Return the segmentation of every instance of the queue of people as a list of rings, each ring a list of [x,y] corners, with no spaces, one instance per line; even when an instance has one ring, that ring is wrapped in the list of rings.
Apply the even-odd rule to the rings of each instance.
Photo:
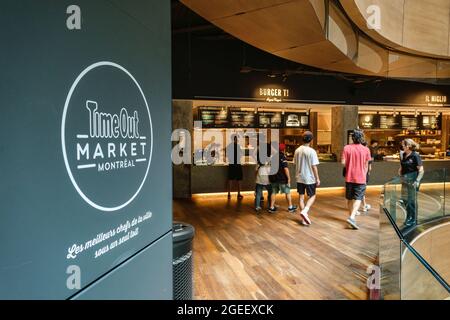
[[[317,153],[311,146],[314,137],[312,133],[308,131],[302,135],[303,144],[294,151],[295,176],[299,198],[299,207],[293,204],[290,190],[291,180],[286,157],[284,153],[285,145],[279,143],[279,151],[277,157],[279,162],[278,171],[274,174],[270,174],[271,168],[271,162],[262,163],[258,156],[256,172],[255,203],[255,210],[259,215],[262,210],[263,191],[267,190],[268,195],[267,208],[268,212],[273,213],[277,212],[276,197],[278,193],[285,194],[288,212],[295,214],[300,207],[299,213],[303,225],[310,226],[312,222],[309,213],[316,199],[316,189],[321,183],[318,170],[319,162]],[[348,217],[346,221],[351,229],[359,229],[356,218],[362,212],[366,213],[372,208],[366,201],[365,195],[374,159],[374,150],[379,142],[372,140],[369,147],[364,139],[364,134],[360,129],[354,129],[351,136],[352,142],[344,147],[341,159],[345,181],[345,197],[347,201]],[[401,143],[400,165],[399,174],[402,178],[402,198],[400,202],[404,207],[406,211],[405,227],[415,226],[417,219],[417,192],[424,173],[422,161],[417,151],[418,145],[411,139],[406,139]],[[242,168],[236,163],[229,167],[229,178],[238,181],[238,198],[242,199],[239,182],[242,178]],[[236,137],[234,137],[233,149],[236,161],[240,152]]]

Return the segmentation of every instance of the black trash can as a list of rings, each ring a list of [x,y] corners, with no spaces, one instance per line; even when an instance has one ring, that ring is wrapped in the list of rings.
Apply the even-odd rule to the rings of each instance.
[[[195,230],[193,226],[182,222],[174,222],[173,225],[173,290],[174,300],[193,300],[193,256],[192,258],[193,241]]]

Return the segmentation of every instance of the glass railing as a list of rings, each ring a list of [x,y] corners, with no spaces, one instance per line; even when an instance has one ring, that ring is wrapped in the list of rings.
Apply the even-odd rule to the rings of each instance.
[[[396,177],[384,185],[383,196],[380,215],[380,250],[379,255],[381,271],[381,294],[384,299],[423,299],[438,300],[450,298],[450,267],[447,262],[450,257],[450,249],[447,238],[450,231],[450,188],[450,180],[449,173],[445,168],[426,172],[420,184],[414,183],[415,179],[408,177]]]

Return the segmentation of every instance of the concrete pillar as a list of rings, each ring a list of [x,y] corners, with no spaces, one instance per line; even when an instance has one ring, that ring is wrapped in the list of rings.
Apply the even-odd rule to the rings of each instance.
[[[172,130],[179,129],[187,129],[192,135],[193,129],[193,102],[188,100],[174,100],[172,106]],[[173,171],[173,198],[191,198],[191,164],[172,165]],[[177,144],[173,141],[173,145]],[[190,156],[192,160],[192,154]]]
[[[332,147],[332,153],[336,154],[338,160],[339,162],[344,147],[347,143],[348,135],[348,131],[357,128],[358,124],[358,112],[359,108],[356,106],[338,106],[332,108],[332,135],[331,139]]]
[[[312,145],[313,148],[317,148],[317,144],[318,126],[318,113],[316,112],[311,112],[310,117],[310,130],[313,134],[314,138]]]

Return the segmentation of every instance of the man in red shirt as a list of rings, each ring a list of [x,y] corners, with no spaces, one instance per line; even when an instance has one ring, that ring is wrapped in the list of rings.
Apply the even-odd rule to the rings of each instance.
[[[362,131],[358,129],[354,129],[352,135],[353,143],[346,146],[344,148],[342,156],[342,163],[345,168],[346,196],[350,217],[346,220],[352,229],[359,229],[355,220],[358,210],[365,195],[366,187],[366,177],[368,170],[369,162],[371,158],[370,150],[361,144],[364,140],[364,135]]]

